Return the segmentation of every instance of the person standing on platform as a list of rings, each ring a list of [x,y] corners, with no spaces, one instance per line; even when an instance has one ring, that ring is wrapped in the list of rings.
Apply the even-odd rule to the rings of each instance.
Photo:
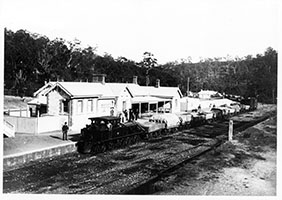
[[[62,128],[63,136],[63,140],[67,140],[67,135],[69,128],[67,124],[67,123],[66,121]]]

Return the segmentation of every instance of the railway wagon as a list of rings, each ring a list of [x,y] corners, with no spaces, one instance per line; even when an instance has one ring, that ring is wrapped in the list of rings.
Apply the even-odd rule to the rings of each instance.
[[[136,123],[139,123],[141,127],[145,130],[145,138],[151,138],[156,137],[163,133],[166,128],[166,125],[164,121],[145,119],[147,120],[142,119],[138,119],[138,122]]]
[[[204,124],[206,122],[206,118],[205,113],[201,112],[196,112],[196,110],[193,110],[191,113],[192,117],[191,122],[191,126],[198,126]]]
[[[183,112],[181,113],[176,113],[176,114],[179,118],[180,119],[181,129],[188,129],[191,125],[192,118],[192,114],[187,112]]]
[[[141,139],[153,137],[157,137],[161,134],[167,134],[182,129],[186,129],[192,126],[198,126],[215,119],[226,119],[233,113],[238,113],[239,106],[232,105],[230,106],[225,106],[213,107],[210,111],[198,112],[195,110],[190,113],[181,113],[175,114],[171,113],[153,114],[149,119],[143,120],[140,119],[136,122],[131,122],[121,123],[119,117],[108,116],[89,118],[91,123],[81,130],[80,138],[77,144],[77,148],[80,153],[94,153],[103,152],[109,149],[113,149],[135,143]],[[256,109],[258,100],[254,99],[249,101],[250,105],[240,105],[240,111],[247,111],[249,108]]]
[[[211,109],[211,112],[213,112],[215,120],[222,120],[224,118],[224,114],[222,109],[216,108],[215,107]]]
[[[203,111],[203,113],[205,116],[205,122],[212,122],[215,118],[215,114],[211,111]]]
[[[244,105],[249,105],[250,106],[249,110],[256,110],[257,108],[258,103],[257,98],[253,97],[249,97],[244,99],[243,99],[241,103],[246,104]]]
[[[80,140],[76,143],[78,152],[83,153],[94,153],[103,152],[107,150],[107,149],[111,149],[130,144],[135,143],[143,137],[145,130],[138,124],[134,122],[120,123],[120,118],[111,116],[104,116],[102,117],[97,117],[89,118],[91,123],[81,130]]]
[[[164,130],[166,132],[172,132],[176,130],[180,127],[182,122],[181,120],[176,114],[172,113],[162,113],[158,114],[155,114],[148,120],[152,122],[163,123],[165,125]]]

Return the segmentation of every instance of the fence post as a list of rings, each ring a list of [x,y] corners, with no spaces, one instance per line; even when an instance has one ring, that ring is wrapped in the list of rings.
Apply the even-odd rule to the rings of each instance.
[[[233,120],[229,120],[229,128],[228,137],[228,141],[232,141],[233,135]]]

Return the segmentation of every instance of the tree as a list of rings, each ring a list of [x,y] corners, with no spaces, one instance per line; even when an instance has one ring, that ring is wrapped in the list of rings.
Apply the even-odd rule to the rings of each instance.
[[[148,86],[150,82],[149,79],[149,72],[151,69],[157,65],[157,60],[152,53],[148,52],[144,52],[143,57],[143,59],[141,63],[142,67],[146,68],[146,86]]]

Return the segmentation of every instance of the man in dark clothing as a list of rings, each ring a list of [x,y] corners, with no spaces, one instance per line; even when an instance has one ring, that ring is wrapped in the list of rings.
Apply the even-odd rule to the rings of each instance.
[[[67,127],[67,123],[66,121],[62,128],[63,136],[63,140],[67,140],[67,133],[69,129],[68,125]]]
[[[126,121],[128,120],[128,114],[127,110],[124,110],[124,113]]]

